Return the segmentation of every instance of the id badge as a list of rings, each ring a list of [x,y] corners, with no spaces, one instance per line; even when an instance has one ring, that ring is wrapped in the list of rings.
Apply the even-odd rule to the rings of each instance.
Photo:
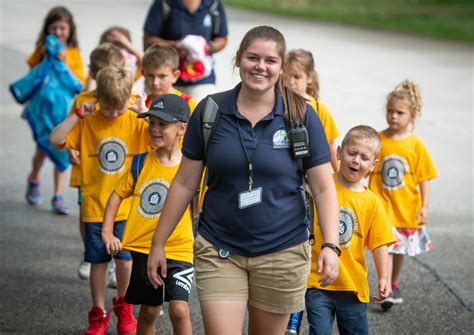
[[[243,209],[249,207],[261,204],[262,200],[262,187],[258,187],[249,191],[244,191],[240,193],[239,194],[239,209]]]

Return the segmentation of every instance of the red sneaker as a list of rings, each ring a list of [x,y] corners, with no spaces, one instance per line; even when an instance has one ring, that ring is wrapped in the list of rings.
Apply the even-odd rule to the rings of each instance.
[[[133,306],[125,302],[124,297],[113,297],[113,309],[118,319],[117,324],[117,333],[120,335],[132,335],[136,334],[137,322],[133,314]]]
[[[89,325],[84,335],[105,335],[107,331],[108,324],[110,316],[110,314],[106,313],[103,309],[97,306],[95,306],[89,311],[89,315],[88,319],[89,321]]]

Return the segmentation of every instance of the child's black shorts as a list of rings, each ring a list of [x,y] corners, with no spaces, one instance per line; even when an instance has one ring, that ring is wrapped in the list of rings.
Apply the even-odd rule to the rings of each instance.
[[[131,252],[133,261],[132,270],[130,281],[125,297],[125,301],[130,304],[156,306],[162,305],[163,301],[178,300],[189,301],[190,292],[192,287],[194,272],[193,264],[177,260],[167,259],[167,278],[164,279],[165,285],[156,289],[153,287],[148,278],[147,271],[147,265],[148,255],[136,252]],[[165,291],[163,300],[163,290]]]

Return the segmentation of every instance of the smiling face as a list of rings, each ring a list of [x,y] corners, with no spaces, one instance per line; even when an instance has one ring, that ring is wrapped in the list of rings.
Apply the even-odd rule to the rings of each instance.
[[[340,168],[339,173],[343,178],[343,184],[345,181],[347,188],[351,188],[352,185],[357,184],[371,172],[375,166],[377,161],[376,157],[377,143],[375,140],[353,137],[342,147],[339,147],[337,153],[337,157],[340,162]]]
[[[187,126],[185,123],[181,122],[170,123],[163,120],[157,117],[153,116],[149,116],[149,125],[148,130],[152,144],[153,148],[161,148],[172,147],[179,144],[179,139],[183,136]]]
[[[249,91],[266,92],[271,89],[273,89],[279,77],[283,71],[283,60],[281,56],[282,53],[279,46],[275,41],[262,39],[259,38],[254,40],[242,54],[236,65],[238,67],[242,83]]]
[[[60,41],[64,46],[67,46],[69,37],[70,37],[71,29],[69,22],[65,19],[64,19],[53,22],[47,28],[48,35],[49,34],[54,34]]]
[[[402,134],[408,131],[409,124],[415,121],[415,117],[411,111],[411,105],[409,100],[405,99],[391,98],[387,104],[387,111],[386,116],[387,122],[389,126],[390,131],[397,134]]]
[[[170,66],[164,65],[158,67],[152,66],[148,66],[143,69],[145,79],[145,83],[148,93],[151,97],[153,99],[160,96],[165,94],[172,93],[173,85],[177,80],[179,78],[180,72],[179,70],[173,71]]]

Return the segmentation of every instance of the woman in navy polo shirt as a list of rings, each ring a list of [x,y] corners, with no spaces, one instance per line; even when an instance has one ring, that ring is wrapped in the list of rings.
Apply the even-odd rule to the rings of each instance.
[[[206,334],[242,334],[245,311],[249,310],[249,334],[284,334],[290,313],[304,309],[304,297],[310,265],[310,247],[308,241],[308,219],[301,191],[302,177],[290,152],[285,122],[286,112],[283,101],[285,40],[281,33],[272,27],[261,26],[252,29],[245,35],[236,54],[235,65],[239,70],[241,81],[235,88],[220,95],[220,118],[205,155],[201,118],[207,100],[199,104],[192,116],[184,140],[181,166],[170,188],[153,241],[148,263],[148,275],[155,288],[163,283],[157,272],[166,277],[166,262],[163,246],[187,207],[200,180],[205,160],[209,171],[208,189],[204,202],[194,247],[196,280]],[[337,197],[331,173],[330,154],[323,128],[314,111],[301,97],[290,93],[295,117],[304,115],[305,125],[308,131],[310,156],[302,160],[317,207],[324,242],[338,244],[339,229]],[[338,260],[336,252],[330,248],[323,248],[317,265],[324,274],[321,282],[327,286],[338,277]]]
[[[144,27],[144,45],[145,49],[153,44],[170,45],[174,46],[180,54],[180,64],[188,53],[181,43],[183,39],[188,35],[195,35],[202,36],[207,42],[209,55],[216,53],[223,49],[227,43],[227,37],[228,33],[226,16],[221,0],[155,0],[149,10]],[[177,88],[187,94],[199,101],[205,96],[214,92],[216,79],[213,67],[213,62],[210,58],[206,63],[210,67],[212,67],[212,71],[202,78],[190,81],[191,79],[182,75],[176,84]]]

